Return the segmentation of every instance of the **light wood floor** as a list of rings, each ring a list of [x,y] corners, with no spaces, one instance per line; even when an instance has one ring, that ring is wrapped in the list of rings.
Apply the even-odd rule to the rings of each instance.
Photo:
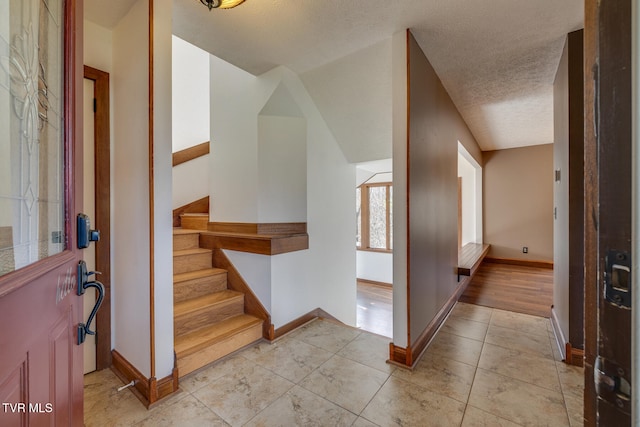
[[[529,267],[483,262],[459,301],[463,302],[543,317],[550,317],[550,310],[553,303],[553,269]]]
[[[391,338],[393,331],[393,320],[392,287],[378,286],[363,282],[357,280],[357,327],[369,332],[385,336]]]

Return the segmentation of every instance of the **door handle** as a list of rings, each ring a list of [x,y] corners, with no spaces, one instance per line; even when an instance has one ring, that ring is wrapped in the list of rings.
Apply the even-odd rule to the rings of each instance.
[[[90,281],[88,279],[91,275],[100,274],[100,272],[87,271],[86,263],[82,260],[78,263],[77,272],[77,295],[84,295],[87,288],[95,288],[98,293],[98,298],[90,314],[86,323],[79,323],[77,328],[78,334],[77,344],[80,345],[85,341],[87,335],[95,335],[96,332],[91,330],[90,326],[95,316],[103,301],[105,292],[103,284],[96,280]]]

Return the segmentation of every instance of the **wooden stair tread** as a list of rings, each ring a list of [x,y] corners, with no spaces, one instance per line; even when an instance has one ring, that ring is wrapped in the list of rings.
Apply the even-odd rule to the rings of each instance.
[[[195,248],[193,249],[189,249],[174,251],[173,254],[174,257],[178,256],[182,256],[195,255],[200,254],[211,253],[212,251],[211,249],[207,249]]]
[[[204,278],[204,277],[213,276],[220,274],[224,274],[228,271],[223,269],[217,268],[206,269],[193,271],[189,272],[176,274],[173,276],[173,280],[174,284],[190,280]]]
[[[208,219],[209,214],[207,213],[184,213],[179,216],[184,217],[190,217],[194,218],[201,217],[207,217]]]
[[[245,296],[240,292],[229,290],[223,290],[225,291],[220,291],[200,297],[191,299],[174,304],[174,317],[182,316],[197,310],[233,299],[242,298]]]
[[[187,356],[207,347],[230,337],[242,331],[261,324],[262,320],[250,315],[242,314],[207,327],[201,328],[188,334],[176,337],[174,341],[174,345],[177,357],[179,358]]]
[[[198,234],[201,232],[198,230],[191,229],[187,229],[176,227],[173,228],[173,233],[174,235],[193,234]]]

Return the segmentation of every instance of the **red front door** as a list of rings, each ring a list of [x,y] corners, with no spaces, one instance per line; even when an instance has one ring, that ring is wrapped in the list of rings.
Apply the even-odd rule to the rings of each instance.
[[[77,327],[82,321],[82,297],[77,295],[77,267],[81,254],[76,241],[76,216],[82,201],[81,101],[82,79],[82,8],[80,0],[11,0],[0,2],[0,405],[0,426],[83,425],[83,408],[82,347],[77,344]]]

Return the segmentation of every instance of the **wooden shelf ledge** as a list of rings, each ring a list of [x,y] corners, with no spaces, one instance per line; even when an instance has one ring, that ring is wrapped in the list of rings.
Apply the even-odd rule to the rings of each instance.
[[[226,249],[264,255],[275,255],[308,249],[308,234],[304,233],[288,234],[279,233],[275,234],[241,233],[227,232],[204,231],[200,233],[200,246],[212,249]]]
[[[468,243],[459,250],[457,272],[458,276],[472,276],[484,259],[490,248],[490,245],[477,243]]]

